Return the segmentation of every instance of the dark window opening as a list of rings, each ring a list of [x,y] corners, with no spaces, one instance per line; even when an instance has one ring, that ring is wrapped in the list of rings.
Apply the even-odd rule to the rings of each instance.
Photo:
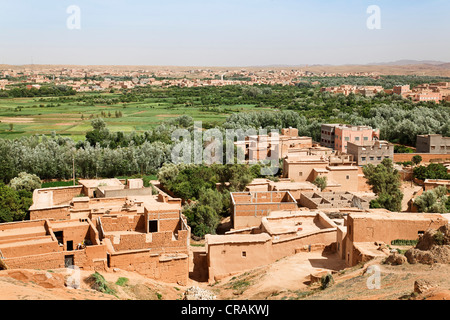
[[[150,220],[149,223],[149,231],[150,233],[154,233],[158,232],[158,220]]]
[[[58,242],[58,244],[63,244],[63,231],[57,231],[55,232],[54,233],[56,238]]]
[[[246,251],[243,251],[242,253],[242,257],[246,257]]]
[[[67,241],[67,251],[73,251],[73,241]]]

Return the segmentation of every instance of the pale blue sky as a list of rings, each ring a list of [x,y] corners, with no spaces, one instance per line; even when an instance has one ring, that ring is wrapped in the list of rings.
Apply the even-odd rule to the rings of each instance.
[[[12,0],[0,0],[0,64],[89,64],[215,66],[246,66],[280,64],[296,65],[305,64],[354,64],[391,61],[405,59],[450,61],[450,43],[448,36],[450,29],[450,0],[442,0],[235,0]],[[378,5],[381,10],[381,30],[370,30],[365,26],[369,15],[366,11],[369,5]],[[81,11],[81,30],[69,30],[65,24],[69,16],[65,10],[71,5],[77,5]]]

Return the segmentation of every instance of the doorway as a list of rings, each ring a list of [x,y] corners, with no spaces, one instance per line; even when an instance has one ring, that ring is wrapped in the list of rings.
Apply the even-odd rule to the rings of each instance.
[[[67,251],[73,251],[73,241],[67,241]]]
[[[69,267],[74,265],[74,255],[65,255],[64,257],[65,267],[68,268],[69,268]]]

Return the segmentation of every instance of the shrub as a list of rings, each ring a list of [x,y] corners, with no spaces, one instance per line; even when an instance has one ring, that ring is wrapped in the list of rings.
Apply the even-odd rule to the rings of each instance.
[[[106,280],[100,273],[96,272],[95,273],[90,275],[87,280],[88,282],[92,283],[92,287],[93,289],[103,293],[114,295],[116,296],[116,291],[111,288]]]
[[[328,273],[327,275],[322,276],[321,281],[321,289],[323,290],[329,287],[334,283],[334,279],[332,275]]]
[[[116,281],[116,285],[121,286],[125,286],[129,281],[129,279],[125,277],[121,277]]]
[[[441,231],[437,231],[433,236],[433,240],[435,244],[439,245],[443,245],[444,243],[444,235]]]

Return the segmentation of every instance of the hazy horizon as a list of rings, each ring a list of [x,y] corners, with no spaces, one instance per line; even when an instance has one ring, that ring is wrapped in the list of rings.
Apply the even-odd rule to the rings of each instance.
[[[432,0],[428,1],[348,0],[344,4],[337,0],[310,1],[302,0],[199,0],[183,1],[179,0],[153,1],[136,0],[131,3],[121,0],[80,0],[42,1],[22,0],[12,1],[0,0],[0,25],[3,31],[0,44],[0,64],[17,65],[60,65],[177,66],[181,67],[196,66],[237,67],[325,65],[363,65],[404,60],[430,60],[447,62],[450,55],[450,42],[442,40],[446,32],[450,29],[450,21],[447,17],[450,7],[450,1]],[[369,29],[366,22],[372,15],[366,10],[374,4],[380,8],[381,29]],[[70,29],[67,24],[73,13],[66,10],[73,5],[79,8],[79,29]]]

